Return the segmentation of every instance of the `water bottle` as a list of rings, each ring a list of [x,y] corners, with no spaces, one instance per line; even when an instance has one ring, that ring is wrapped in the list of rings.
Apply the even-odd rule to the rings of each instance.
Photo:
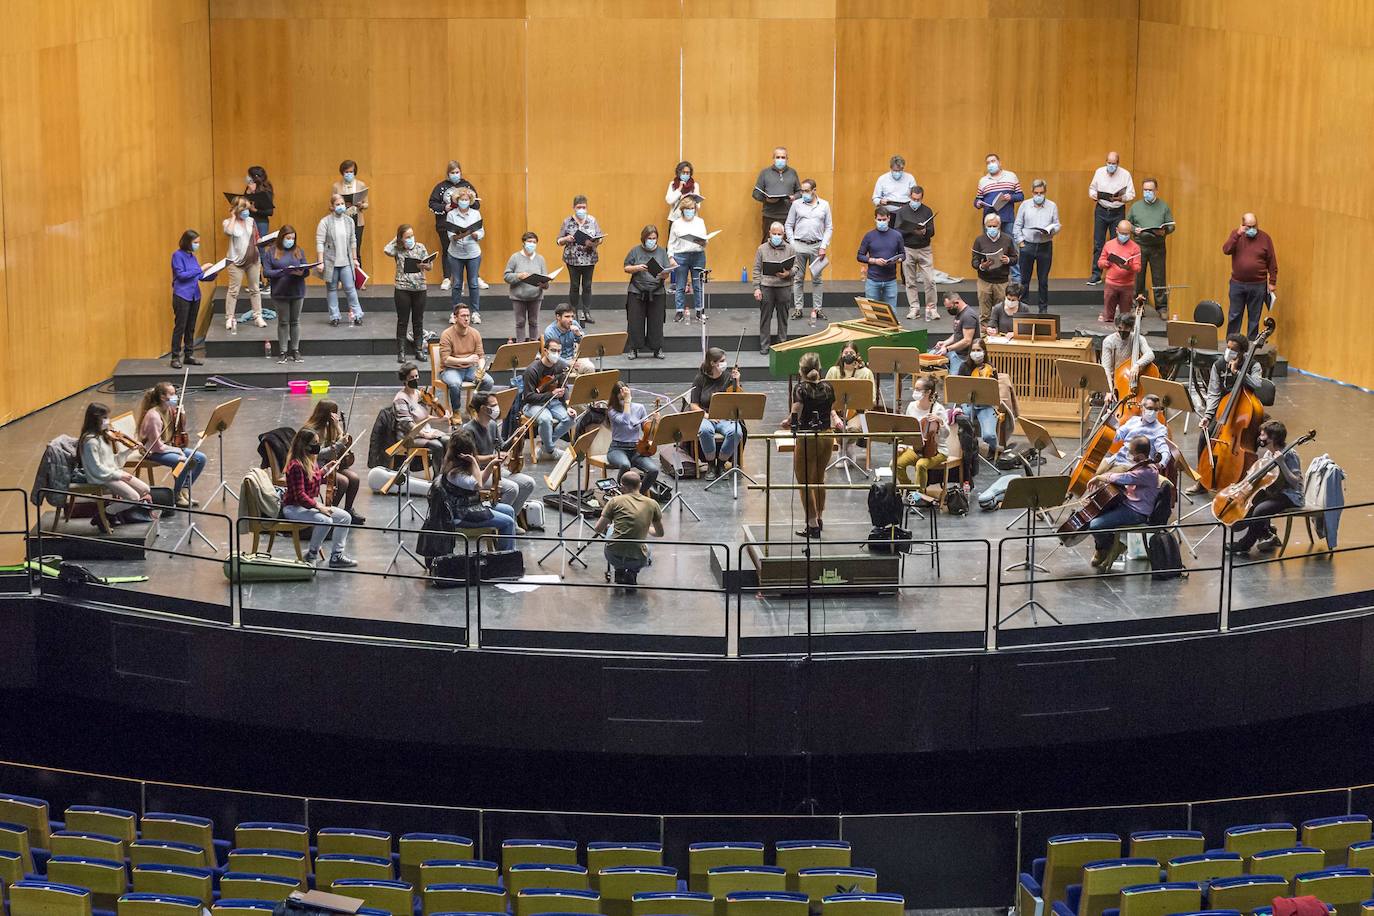
[[[272,343],[270,339],[264,341],[265,358],[270,359],[272,358]]]
[[[748,283],[748,275],[747,268],[741,268],[741,283]]]

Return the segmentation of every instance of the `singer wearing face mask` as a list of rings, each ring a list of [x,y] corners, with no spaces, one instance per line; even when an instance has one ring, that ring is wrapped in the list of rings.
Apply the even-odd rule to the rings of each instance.
[[[472,209],[480,210],[480,197],[474,185],[464,176],[460,162],[451,159],[447,164],[445,177],[434,185],[428,200],[428,207],[435,220],[435,230],[439,240],[438,251],[443,252],[447,250],[449,241],[449,228],[446,217],[453,204],[452,197],[457,188],[465,188],[473,193]],[[449,265],[446,258],[441,257],[443,272],[442,290],[448,291],[451,285],[449,269]]]
[[[761,171],[751,193],[753,198],[762,204],[762,225],[761,241],[766,243],[769,229],[773,222],[785,221],[792,201],[798,197],[800,192],[800,180],[797,172],[789,163],[789,155],[786,147],[778,147],[773,150],[772,164]]]
[[[262,314],[260,285],[261,273],[258,231],[253,221],[248,199],[238,196],[230,205],[230,214],[222,223],[223,234],[229,238],[227,253],[229,281],[226,299],[226,329],[237,333],[237,304],[240,291],[246,289],[250,298],[255,326],[266,327]]]
[[[1146,273],[1150,276],[1153,306],[1161,318],[1167,317],[1168,295],[1166,268],[1166,237],[1175,231],[1176,226],[1169,205],[1158,198],[1158,182],[1148,177],[1142,184],[1142,199],[1133,203],[1127,217],[1133,228],[1135,240],[1140,245],[1142,264],[1136,279],[1136,297],[1147,295]]]
[[[688,196],[680,206],[678,217],[671,222],[668,249],[677,266],[673,274],[675,305],[675,323],[692,319],[691,311],[686,308],[687,296],[693,296],[694,307],[701,320],[706,321],[704,291],[707,260],[705,247],[709,242],[694,241],[694,239],[705,239],[708,234],[706,223],[700,215],[702,202],[699,198]]]
[[[1032,183],[1033,198],[1020,204],[1012,231],[1014,241],[1019,251],[1018,258],[1020,281],[1028,290],[1033,276],[1038,274],[1038,313],[1043,314],[1048,311],[1049,279],[1053,258],[1053,240],[1061,228],[1057,205],[1047,198],[1047,183],[1042,179],[1037,179]]]
[[[338,327],[341,318],[338,300],[339,287],[344,288],[349,306],[348,321],[353,325],[362,325],[363,314],[355,284],[354,270],[358,265],[356,232],[353,220],[346,215],[346,207],[342,196],[336,193],[331,196],[329,212],[318,222],[316,233],[316,248],[320,272],[325,281],[330,324]]]
[[[901,233],[891,229],[891,215],[885,207],[879,206],[874,209],[875,228],[863,235],[856,259],[865,266],[865,298],[884,302],[895,309],[897,302],[897,266],[905,255]]]
[[[683,198],[692,195],[699,197],[705,197],[700,180],[696,177],[692,163],[688,161],[682,161],[677,164],[674,171],[674,176],[669,185],[665,197],[665,201],[670,207],[668,218],[670,222],[677,218]]]
[[[468,403],[469,418],[461,427],[473,440],[479,465],[486,466],[493,460],[503,442],[500,430],[500,407],[493,395],[485,391],[478,391],[471,396]],[[535,481],[530,475],[502,471],[499,483],[499,503],[509,506],[517,514],[521,512],[535,488]]]
[[[921,186],[913,184],[906,204],[896,210],[893,215],[893,229],[901,233],[904,250],[902,270],[908,301],[907,319],[914,320],[919,317],[918,289],[924,288],[927,320],[932,320],[937,316],[936,305],[937,296],[934,275],[932,242],[935,235],[934,211],[924,203],[924,190]]]
[[[548,276],[548,270],[545,258],[537,252],[538,235],[531,231],[527,231],[521,236],[522,248],[511,255],[505,267],[504,278],[509,287],[509,295],[514,316],[514,335],[512,342],[523,342],[533,339],[538,332],[542,302],[549,285],[548,281],[531,282],[530,278]]]
[[[598,250],[603,235],[594,216],[589,214],[587,197],[578,194],[573,200],[573,214],[563,221],[556,242],[562,249],[570,280],[570,301],[580,321],[585,324],[594,323],[590,313],[593,275],[599,256]]]
[[[1234,332],[1227,335],[1225,348],[1210,369],[1204,401],[1204,407],[1200,418],[1197,454],[1201,455],[1206,447],[1206,441],[1211,432],[1222,397],[1234,387],[1237,374],[1250,345],[1249,339],[1242,333]],[[1252,361],[1243,383],[1245,388],[1254,391],[1263,382],[1262,367],[1258,361]],[[1187,492],[1192,496],[1206,491],[1200,483],[1195,483]]]
[[[1012,227],[1014,220],[1014,205],[1024,200],[1025,196],[1016,173],[1002,167],[998,153],[989,153],[985,158],[985,173],[978,180],[973,206],[985,216],[984,225],[988,215],[997,215],[1000,227]],[[1019,270],[1014,259],[1009,268],[1010,279],[1021,281]]]
[[[881,174],[876,180],[871,200],[875,206],[884,206],[890,213],[895,214],[908,203],[912,189],[917,185],[914,177],[905,170],[905,159],[899,155],[893,155],[890,159],[888,171]]]
[[[1017,257],[1016,248],[1009,234],[1002,230],[1002,224],[996,214],[990,213],[984,217],[984,232],[974,239],[972,244],[971,265],[977,272],[977,289],[979,320],[984,323],[990,320],[993,308],[1004,300],[1007,284],[1011,278],[1011,268]]]
[[[331,190],[333,194],[346,195],[354,195],[353,203],[346,205],[345,214],[351,218],[355,225],[355,231],[360,267],[364,249],[365,211],[370,207],[370,196],[368,185],[357,177],[357,164],[354,160],[346,159],[339,165],[340,180],[333,183]]]
[[[663,329],[666,318],[665,278],[677,267],[677,261],[659,247],[658,230],[654,225],[646,225],[641,231],[641,242],[627,253],[624,260],[624,272],[629,275],[626,303],[627,325],[630,346],[629,359],[638,359],[640,349],[651,349],[654,358],[662,360]]]
[[[289,361],[300,362],[300,321],[305,295],[305,277],[308,271],[305,258],[297,242],[297,233],[293,226],[287,224],[280,228],[275,242],[263,251],[263,270],[271,285],[270,297],[278,314],[277,322],[278,338],[278,362],[283,364]]]
[[[784,342],[787,338],[787,321],[793,277],[796,271],[796,251],[786,240],[784,225],[775,221],[770,227],[768,239],[756,249],[752,273],[755,300],[760,303],[759,318],[759,354],[767,354],[771,342]],[[769,332],[775,320],[778,332],[775,339]]]
[[[1162,463],[1169,455],[1169,430],[1162,415],[1162,403],[1157,395],[1145,395],[1141,400],[1141,414],[1129,418],[1117,428],[1108,457],[1099,473],[1124,470],[1134,463],[1129,452],[1129,443],[1137,437],[1144,437],[1149,443],[1149,459]]]
[[[1099,319],[1099,323],[1112,324],[1119,314],[1130,313],[1141,263],[1141,251],[1139,246],[1131,237],[1132,224],[1123,219],[1117,224],[1115,236],[1102,246],[1098,262],[1099,269],[1105,272],[1104,301],[1103,311]]]
[[[198,314],[202,299],[200,285],[204,271],[197,256],[200,246],[199,235],[195,230],[187,229],[183,233],[171,260],[172,284],[172,304],[174,320],[171,342],[171,369],[181,369],[184,361],[186,365],[201,365],[201,361],[194,359],[194,337]]]
[[[1104,242],[1126,214],[1126,204],[1135,199],[1135,189],[1130,172],[1119,166],[1119,154],[1114,151],[1107,153],[1105,164],[1096,170],[1088,188],[1088,196],[1095,202],[1094,215],[1093,248],[1091,275],[1086,285],[1099,285],[1102,281],[1102,268],[1099,261]]]
[[[466,277],[467,303],[471,308],[474,324],[480,324],[480,298],[479,273],[482,256],[480,241],[485,235],[482,218],[475,208],[475,195],[470,189],[460,187],[452,194],[453,206],[447,216],[449,239],[447,254],[451,279],[450,304],[455,306],[461,301]]]
[[[1242,330],[1252,339],[1258,335],[1260,319],[1268,296],[1276,292],[1278,267],[1276,252],[1272,238],[1258,227],[1256,214],[1246,212],[1239,227],[1231,232],[1221,251],[1232,259],[1229,293],[1228,333]],[[1245,328],[1240,327],[1244,318]]]
[[[800,196],[791,203],[784,226],[787,240],[793,247],[797,256],[792,287],[793,303],[791,318],[801,318],[804,304],[804,281],[810,274],[812,286],[812,305],[809,322],[813,327],[817,320],[824,320],[823,303],[823,273],[833,229],[831,208],[828,202],[820,197],[815,179],[807,178],[800,183]]]
[[[427,295],[426,266],[421,262],[430,255],[424,245],[419,241],[411,224],[400,224],[395,235],[384,247],[384,254],[395,261],[394,292],[393,296],[396,315],[395,339],[398,364],[406,359],[406,333],[408,324],[412,343],[411,352],[417,361],[428,359],[423,326]]]

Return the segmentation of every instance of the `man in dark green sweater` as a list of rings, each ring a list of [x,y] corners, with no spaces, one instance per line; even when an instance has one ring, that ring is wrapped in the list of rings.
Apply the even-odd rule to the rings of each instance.
[[[1168,294],[1166,272],[1166,237],[1175,231],[1174,219],[1168,204],[1157,198],[1157,180],[1150,178],[1142,182],[1143,196],[1132,204],[1127,217],[1133,228],[1133,235],[1141,250],[1141,268],[1135,279],[1135,296],[1145,296],[1147,269],[1150,275],[1154,309],[1161,317],[1168,317]]]

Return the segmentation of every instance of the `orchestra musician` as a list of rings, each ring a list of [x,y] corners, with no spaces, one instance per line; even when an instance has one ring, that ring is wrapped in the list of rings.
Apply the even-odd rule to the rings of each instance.
[[[321,490],[326,469],[317,465],[321,449],[320,439],[313,429],[307,427],[300,430],[291,442],[284,472],[286,487],[282,502],[282,516],[290,521],[307,523],[312,526],[309,548],[304,558],[309,563],[318,563],[323,559],[322,546],[327,536],[333,531],[333,548],[328,564],[330,568],[352,568],[358,563],[345,553],[349,532],[350,516],[343,508],[323,504]]]
[[[503,551],[514,549],[513,536],[517,528],[514,510],[509,505],[497,503],[487,507],[482,505],[481,492],[487,485],[495,465],[494,459],[484,466],[479,463],[473,438],[460,428],[451,436],[446,450],[442,467],[442,481],[446,493],[455,499],[462,513],[454,517],[455,528],[494,528],[500,536],[496,542],[496,549]]]
[[[1229,548],[1233,554],[1245,555],[1255,546],[1264,553],[1279,549],[1282,543],[1268,518],[1301,507],[1303,503],[1303,479],[1299,457],[1296,451],[1290,451],[1277,462],[1278,476],[1274,483],[1256,493],[1245,521],[1236,524],[1233,529],[1233,540]],[[1287,445],[1287,428],[1281,421],[1270,419],[1260,425],[1257,443],[1259,447],[1256,466],[1279,455]]]
[[[743,432],[740,423],[732,420],[714,420],[704,416],[698,434],[699,458],[707,464],[706,478],[715,478],[724,472],[726,463],[734,460]],[[689,402],[705,411],[709,411],[711,398],[715,393],[725,391],[730,385],[739,386],[740,374],[737,366],[727,372],[728,362],[726,353],[721,348],[711,347],[707,351],[688,395]],[[715,437],[718,433],[723,439],[717,449]]]
[[[970,306],[966,304],[958,294],[954,293],[946,297],[945,309],[954,320],[954,329],[949,337],[937,343],[931,352],[949,357],[949,372],[958,374],[972,342],[980,334],[980,322],[977,312]]]
[[[811,350],[800,357],[798,369],[801,380],[793,392],[789,424],[796,435],[793,458],[794,474],[798,484],[804,485],[801,491],[806,527],[796,532],[797,536],[809,539],[820,538],[823,527],[823,514],[826,503],[826,491],[823,485],[832,447],[830,438],[806,434],[828,430],[841,431],[844,427],[843,421],[834,409],[834,391],[831,385],[821,379],[819,354]]]
[[[905,411],[906,415],[917,419],[922,436],[922,444],[914,449],[906,445],[901,446],[896,463],[897,475],[903,484],[912,484],[910,468],[915,467],[915,481],[918,493],[925,493],[930,469],[944,466],[948,455],[941,445],[948,436],[949,427],[947,409],[935,397],[936,381],[928,376],[922,376],[914,382],[912,398]]]
[[[655,456],[641,454],[636,450],[646,422],[652,422],[644,405],[633,402],[632,391],[626,383],[618,381],[613,389],[609,400],[608,415],[612,432],[612,442],[606,454],[607,463],[622,474],[633,467],[640,472],[644,494],[651,494],[659,473],[658,463]]]
[[[476,375],[478,368],[482,366],[485,358],[484,347],[481,335],[472,325],[473,316],[469,305],[460,302],[453,309],[454,322],[441,333],[438,355],[439,359],[440,377],[446,387],[451,411],[457,409],[463,383],[475,382],[475,390],[482,391],[490,390],[493,385],[492,377],[487,373],[478,381]]]
[[[134,449],[135,443],[111,429],[108,406],[98,401],[87,405],[78,440],[78,464],[88,482],[101,487],[112,496],[135,504],[111,516],[112,523],[130,523],[149,522],[153,519],[151,491],[148,485],[124,469],[125,460]],[[116,444],[127,445],[125,449],[116,452]],[[99,517],[92,519],[92,525],[100,526]]]
[[[1160,485],[1160,469],[1151,458],[1152,444],[1146,435],[1138,435],[1128,441],[1129,466],[1122,470],[1103,470],[1093,478],[1093,482],[1115,484],[1124,488],[1124,499],[1117,505],[1108,509],[1092,519],[1087,527],[1093,534],[1096,549],[1091,562],[1093,567],[1106,572],[1125,549],[1124,540],[1116,533],[1103,530],[1143,524],[1147,521],[1155,505]]]
[[[1106,372],[1109,381],[1114,378],[1116,370],[1123,361],[1130,359],[1135,343],[1134,338],[1140,334],[1140,358],[1128,367],[1128,376],[1133,386],[1144,367],[1153,363],[1155,355],[1142,331],[1137,329],[1134,312],[1122,311],[1115,316],[1115,325],[1116,333],[1103,338],[1100,363]]]
[[[503,461],[507,458],[501,451],[502,440],[499,417],[500,407],[494,395],[484,390],[472,394],[467,405],[470,417],[460,428],[473,440],[478,462],[484,466],[489,465],[493,459],[499,458]],[[535,489],[535,480],[527,474],[502,471],[499,481],[499,502],[510,507],[517,519]]]
[[[345,432],[339,404],[333,400],[325,399],[318,402],[302,428],[312,430],[320,440],[321,448],[317,461],[327,465],[342,458],[334,473],[332,506],[340,505],[349,516],[350,524],[358,525],[366,523],[366,518],[354,510],[354,503],[360,488],[360,477],[352,468],[354,460],[350,452],[354,442],[353,437]]]
[[[557,340],[561,346],[561,353],[571,353],[584,335],[583,326],[576,320],[574,307],[570,304],[565,303],[556,306],[554,320],[544,329],[543,338],[545,342]]]
[[[1200,456],[1207,448],[1207,440],[1211,432],[1222,397],[1233,388],[1240,365],[1250,347],[1250,340],[1244,333],[1236,332],[1227,335],[1225,348],[1211,367],[1200,422],[1197,451]],[[1262,368],[1257,361],[1252,361],[1243,385],[1252,391],[1263,381]],[[1199,481],[1188,489],[1188,495],[1196,495],[1207,492]]]
[[[1145,437],[1150,444],[1149,458],[1162,464],[1169,456],[1170,435],[1162,413],[1162,402],[1158,395],[1148,394],[1141,399],[1141,410],[1138,415],[1130,417],[1117,428],[1109,454],[1099,473],[1121,469],[1133,463],[1128,446],[1136,437]]]
[[[980,438],[987,446],[990,458],[995,458],[998,452],[999,440],[998,434],[1000,419],[998,405],[966,404],[963,409],[975,422],[979,429]],[[988,352],[983,338],[977,337],[972,342],[967,352],[969,358],[959,367],[958,376],[996,379],[998,374],[988,361]]]
[[[443,457],[447,436],[431,425],[414,430],[435,415],[422,396],[419,369],[415,363],[407,362],[398,369],[398,375],[404,386],[394,394],[392,405],[395,411],[398,428],[403,437],[410,437],[416,446],[425,446],[430,452],[431,464],[438,464]]]
[[[572,427],[577,412],[568,407],[564,399],[567,393],[566,375],[570,364],[562,358],[562,343],[558,336],[546,339],[544,349],[523,372],[523,415],[527,418],[534,418],[540,439],[542,454],[555,459],[562,457],[562,449],[555,445]],[[559,306],[570,314],[570,306]]]
[[[199,504],[190,498],[185,488],[194,484],[204,469],[207,458],[203,452],[179,448],[165,441],[177,427],[175,412],[179,410],[176,390],[170,381],[161,381],[145,391],[136,414],[140,439],[150,463],[173,468],[185,461],[183,471],[174,479],[173,492],[176,505],[181,508],[193,508]]]
[[[852,341],[847,341],[843,346],[835,363],[826,371],[825,380],[830,381],[855,378],[868,380],[872,386],[874,403],[878,402],[878,391],[875,378],[871,369],[867,367]],[[853,410],[851,416],[846,416],[845,431],[861,432],[865,429],[862,417],[864,410]],[[852,451],[859,440],[846,438],[843,442],[843,449],[846,456],[852,458]]]

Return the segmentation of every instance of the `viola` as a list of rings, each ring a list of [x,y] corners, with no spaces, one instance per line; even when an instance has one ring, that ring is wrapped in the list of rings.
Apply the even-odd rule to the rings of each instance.
[[[1143,353],[1144,343],[1144,332],[1142,326],[1145,302],[1137,299],[1135,310],[1135,327],[1130,357],[1119,364],[1114,371],[1113,387],[1119,406],[1117,412],[1120,419],[1127,419],[1140,413],[1140,403],[1138,395],[1140,377],[1161,377],[1158,368],[1152,363],[1143,367],[1133,381],[1130,376],[1130,368],[1136,364]]]
[[[1248,514],[1259,493],[1268,489],[1278,481],[1280,473],[1278,465],[1287,454],[1302,445],[1316,438],[1316,430],[1311,430],[1276,454],[1254,464],[1241,480],[1222,489],[1212,501],[1212,511],[1218,521],[1230,527],[1243,520]]]
[[[662,408],[662,399],[656,397],[653,411],[648,414],[641,425],[641,435],[636,446],[636,452],[646,457],[652,457],[656,451],[654,439],[658,423],[657,415]]]
[[[1197,470],[1202,485],[1209,490],[1221,490],[1240,481],[1256,460],[1258,429],[1265,419],[1265,411],[1257,396],[1245,386],[1255,353],[1271,337],[1276,325],[1273,317],[1266,317],[1263,330],[1249,348],[1239,367],[1230,391],[1223,396],[1212,424],[1208,431],[1207,445],[1199,459]]]
[[[184,449],[189,447],[190,439],[186,424],[186,415],[184,409],[179,406],[174,409],[172,424],[172,432],[170,438],[170,444],[175,447]]]

